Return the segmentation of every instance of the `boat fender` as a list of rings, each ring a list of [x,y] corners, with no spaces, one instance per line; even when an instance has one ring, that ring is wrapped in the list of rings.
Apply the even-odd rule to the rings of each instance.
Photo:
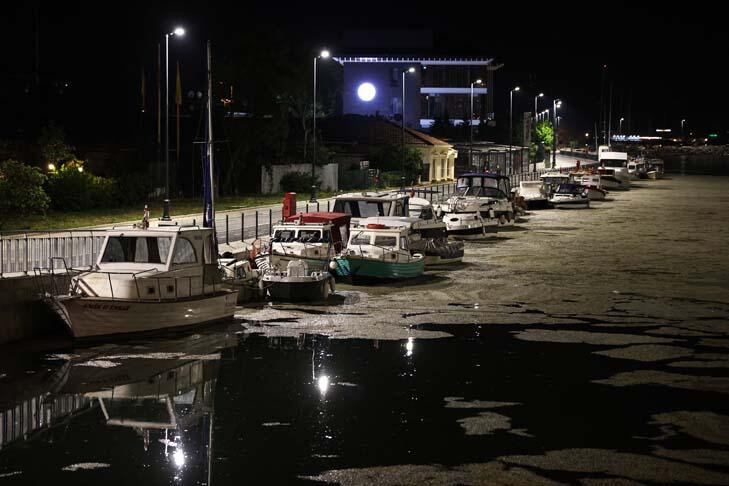
[[[337,260],[333,260],[329,262],[329,268],[334,271],[335,270],[337,269],[338,265],[336,261]]]
[[[380,224],[374,224],[370,223],[372,224],[367,224],[366,228],[369,229],[386,229],[387,227],[386,225]]]

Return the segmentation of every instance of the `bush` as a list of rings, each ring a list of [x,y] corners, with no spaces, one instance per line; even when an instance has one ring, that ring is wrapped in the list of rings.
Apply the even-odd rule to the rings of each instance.
[[[13,160],[8,160],[0,164],[0,226],[5,219],[12,217],[45,212],[49,204],[49,198],[43,188],[46,177],[37,167],[32,167]]]
[[[288,192],[304,193],[305,194],[310,192],[313,184],[318,190],[322,184],[319,176],[314,176],[313,183],[312,185],[312,178],[310,173],[292,172],[288,172],[281,177],[280,184],[283,191]]]
[[[153,189],[153,185],[150,178],[141,173],[131,173],[121,176],[115,183],[115,192],[114,203],[117,205],[140,205],[148,200]]]
[[[59,169],[50,174],[46,185],[47,191],[50,196],[52,207],[57,210],[75,211],[96,208],[116,206],[114,180],[106,178],[99,177],[82,170],[82,166],[75,164],[66,164]]]

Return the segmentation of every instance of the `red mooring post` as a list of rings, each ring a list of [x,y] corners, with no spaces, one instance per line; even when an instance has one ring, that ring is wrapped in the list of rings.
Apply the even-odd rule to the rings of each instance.
[[[292,192],[287,192],[284,196],[283,202],[282,215],[283,219],[290,217],[295,215],[297,206],[296,201],[296,193]]]

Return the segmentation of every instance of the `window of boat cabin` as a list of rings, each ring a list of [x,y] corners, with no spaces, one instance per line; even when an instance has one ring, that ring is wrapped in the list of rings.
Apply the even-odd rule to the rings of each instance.
[[[129,262],[134,263],[166,263],[168,257],[171,244],[171,237],[135,237],[117,236],[108,238],[101,261],[103,263]]]
[[[345,200],[336,200],[333,211],[336,212],[340,212],[351,215],[354,217],[366,217],[385,216],[389,215],[391,202],[387,201]]]
[[[298,241],[306,243],[313,243],[328,242],[328,236],[329,232],[324,232],[325,236],[323,239],[322,234],[322,230],[318,229],[300,229],[298,235]]]
[[[600,161],[603,166],[606,167],[611,167],[615,168],[626,167],[627,161],[623,159],[601,159]]]
[[[274,231],[273,242],[291,242],[296,240],[296,231],[293,229],[278,229]]]
[[[172,264],[183,264],[196,263],[197,261],[193,244],[186,238],[182,237],[178,237],[175,245]]]
[[[397,236],[393,236],[377,235],[375,238],[374,244],[375,246],[391,248],[397,248]]]
[[[349,244],[352,245],[369,245],[371,240],[371,234],[361,232],[355,235],[354,234]]]

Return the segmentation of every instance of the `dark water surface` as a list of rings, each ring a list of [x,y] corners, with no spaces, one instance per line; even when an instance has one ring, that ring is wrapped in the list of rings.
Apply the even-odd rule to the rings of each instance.
[[[241,308],[233,321],[184,333],[122,342],[75,345],[62,336],[0,348],[0,484],[265,484],[333,482],[357,484],[729,484],[729,284],[725,179],[675,177],[620,194],[588,211],[544,211],[526,216],[522,231],[505,232],[496,240],[467,244],[466,262],[457,267],[432,271],[409,286],[339,287],[337,298],[325,306],[267,304]]]

